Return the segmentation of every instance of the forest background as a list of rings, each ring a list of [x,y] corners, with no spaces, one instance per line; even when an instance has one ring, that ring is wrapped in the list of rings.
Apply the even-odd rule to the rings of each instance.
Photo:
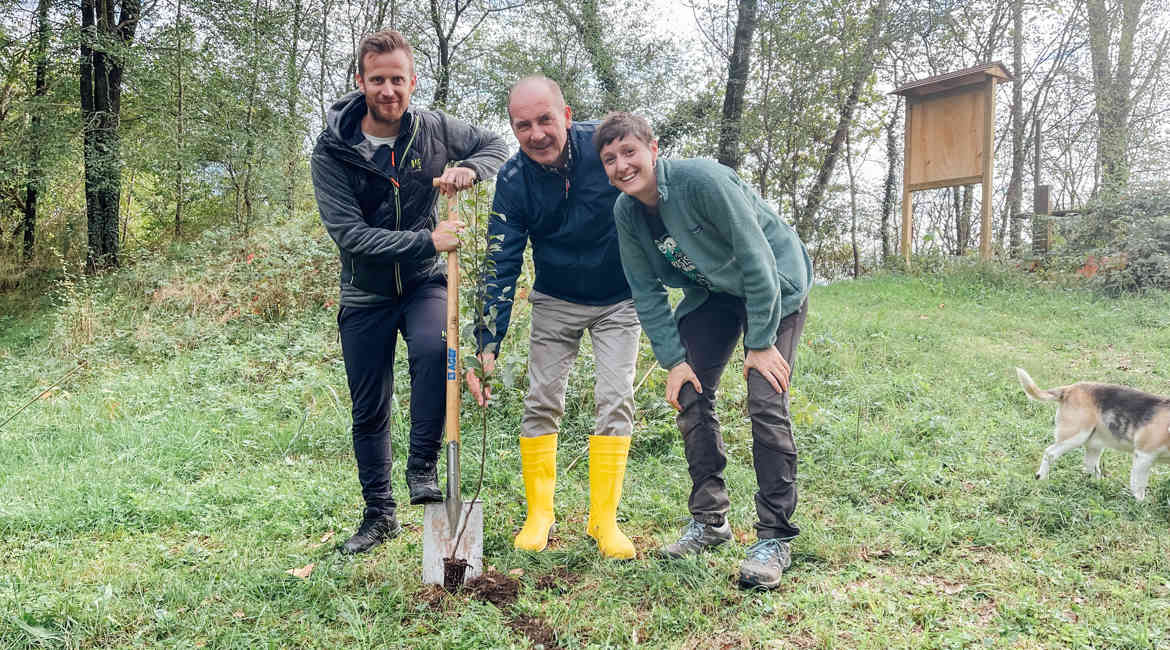
[[[1170,172],[1170,81],[1164,73],[1168,40],[1167,6],[1159,0],[991,0],[770,2],[550,0],[362,0],[224,1],[2,0],[0,12],[0,287],[18,284],[29,274],[115,267],[126,257],[228,222],[244,234],[257,223],[312,214],[306,159],[330,102],[354,87],[353,51],[362,34],[381,27],[397,27],[415,44],[419,81],[413,104],[446,110],[506,134],[504,99],[509,84],[524,74],[540,72],[560,82],[577,119],[597,119],[613,108],[637,111],[651,119],[667,155],[715,157],[740,171],[797,229],[814,254],[818,275],[828,279],[879,267],[898,255],[903,102],[889,91],[909,81],[1001,59],[1016,81],[998,86],[993,239],[1000,256],[1026,255],[1033,230],[1045,222],[1030,219],[1034,186],[1050,185],[1053,211],[1083,211],[1097,199],[1149,193]],[[979,191],[963,186],[916,194],[913,254],[965,255],[979,236]],[[1076,252],[1118,233],[1095,232]]]

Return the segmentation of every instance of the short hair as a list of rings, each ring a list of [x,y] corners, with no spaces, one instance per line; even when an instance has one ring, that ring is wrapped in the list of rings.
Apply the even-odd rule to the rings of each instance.
[[[404,51],[410,63],[412,74],[414,69],[414,58],[410,45],[401,33],[391,28],[365,35],[359,43],[357,67],[358,74],[364,76],[364,59],[367,54],[386,54],[400,49]]]
[[[633,136],[649,145],[654,139],[653,132],[648,121],[638,115],[627,112],[620,111],[608,113],[593,135],[593,143],[599,154],[601,149],[612,142],[628,136]]]
[[[555,100],[557,100],[561,106],[565,106],[565,100],[561,88],[557,82],[541,74],[534,74],[522,78],[512,85],[509,90],[507,108],[509,119],[511,119],[511,105],[512,99],[517,89],[523,85],[538,84],[544,85],[552,94]]]

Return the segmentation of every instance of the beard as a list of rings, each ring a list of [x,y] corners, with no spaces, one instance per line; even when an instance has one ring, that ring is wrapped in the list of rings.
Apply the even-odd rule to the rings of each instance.
[[[400,121],[403,113],[402,104],[396,104],[392,107],[380,104],[367,100],[367,104],[368,114],[374,122],[391,125]]]

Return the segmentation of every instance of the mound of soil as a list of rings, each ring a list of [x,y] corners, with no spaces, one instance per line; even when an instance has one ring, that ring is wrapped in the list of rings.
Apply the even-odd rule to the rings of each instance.
[[[502,610],[507,608],[517,600],[520,584],[518,580],[507,575],[494,571],[488,571],[477,577],[473,578],[465,583],[464,588],[470,593],[473,598],[491,603]]]

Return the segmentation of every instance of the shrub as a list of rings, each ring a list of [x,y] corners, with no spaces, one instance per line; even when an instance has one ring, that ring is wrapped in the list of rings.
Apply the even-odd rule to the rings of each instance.
[[[1077,268],[1079,274],[1112,293],[1137,291],[1150,288],[1170,289],[1170,184],[1138,189],[1115,201],[1098,203],[1068,223],[1067,241],[1062,257]]]

